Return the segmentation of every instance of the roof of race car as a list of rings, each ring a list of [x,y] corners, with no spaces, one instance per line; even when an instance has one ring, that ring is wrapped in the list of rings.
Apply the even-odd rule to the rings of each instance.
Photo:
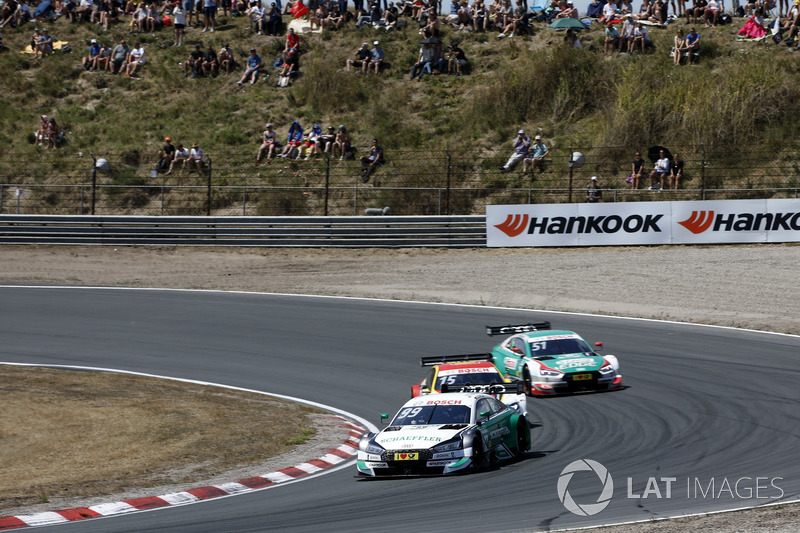
[[[582,338],[577,333],[566,330],[547,330],[543,331],[525,332],[517,335],[531,339],[544,340],[556,340],[568,338]]]
[[[463,361],[465,362],[448,363],[437,365],[439,373],[444,373],[448,371],[478,370],[482,372],[495,370],[498,374],[499,372],[491,361]]]
[[[449,392],[432,395],[419,396],[410,400],[404,404],[404,407],[413,407],[431,405],[465,405],[470,406],[474,405],[477,400],[482,397],[492,397],[485,394],[479,393],[473,393]]]

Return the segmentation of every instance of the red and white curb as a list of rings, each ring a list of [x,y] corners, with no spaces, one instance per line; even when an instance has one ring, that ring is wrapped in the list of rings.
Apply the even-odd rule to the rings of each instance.
[[[205,500],[263,489],[270,486],[294,480],[307,475],[316,473],[346,461],[356,454],[360,437],[366,429],[341,416],[331,415],[349,430],[348,439],[338,447],[327,450],[325,455],[316,459],[276,471],[214,486],[206,486],[179,492],[162,495],[63,510],[7,517],[0,517],[0,531],[33,526],[49,525],[91,518],[102,517],[131,512],[187,504]]]

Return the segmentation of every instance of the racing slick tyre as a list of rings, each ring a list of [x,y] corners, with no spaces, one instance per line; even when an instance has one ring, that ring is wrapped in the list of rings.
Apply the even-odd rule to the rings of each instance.
[[[532,396],[532,381],[530,375],[529,369],[526,365],[523,371],[523,389],[526,396]]]
[[[515,449],[511,450],[515,458],[522,458],[526,451],[528,440],[525,433],[529,432],[529,426],[525,417],[521,417],[517,424]]]
[[[488,455],[485,450],[482,442],[479,436],[477,436],[478,441],[473,444],[472,471],[476,472],[485,469],[489,464],[489,459]]]

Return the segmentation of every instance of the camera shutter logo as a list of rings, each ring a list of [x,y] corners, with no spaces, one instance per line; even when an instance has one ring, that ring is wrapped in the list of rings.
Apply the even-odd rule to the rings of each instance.
[[[557,490],[559,498],[567,510],[579,516],[591,516],[597,514],[607,507],[613,495],[613,479],[604,466],[598,462],[590,459],[581,459],[572,462],[563,469],[559,477],[557,484]],[[593,471],[598,477],[603,484],[603,489],[596,503],[580,505],[575,502],[567,489],[574,473],[579,471]]]

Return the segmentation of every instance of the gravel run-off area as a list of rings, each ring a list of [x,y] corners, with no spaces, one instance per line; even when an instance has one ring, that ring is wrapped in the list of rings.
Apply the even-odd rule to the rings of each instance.
[[[298,294],[312,294],[442,302],[615,315],[701,323],[800,334],[800,299],[798,293],[800,246],[796,245],[756,245],[568,248],[564,249],[363,249],[177,248],[0,246],[0,282],[10,284],[43,284],[234,290]],[[787,533],[800,531],[800,511],[797,504],[695,518],[613,527],[602,531],[647,532],[655,531],[774,532]]]

